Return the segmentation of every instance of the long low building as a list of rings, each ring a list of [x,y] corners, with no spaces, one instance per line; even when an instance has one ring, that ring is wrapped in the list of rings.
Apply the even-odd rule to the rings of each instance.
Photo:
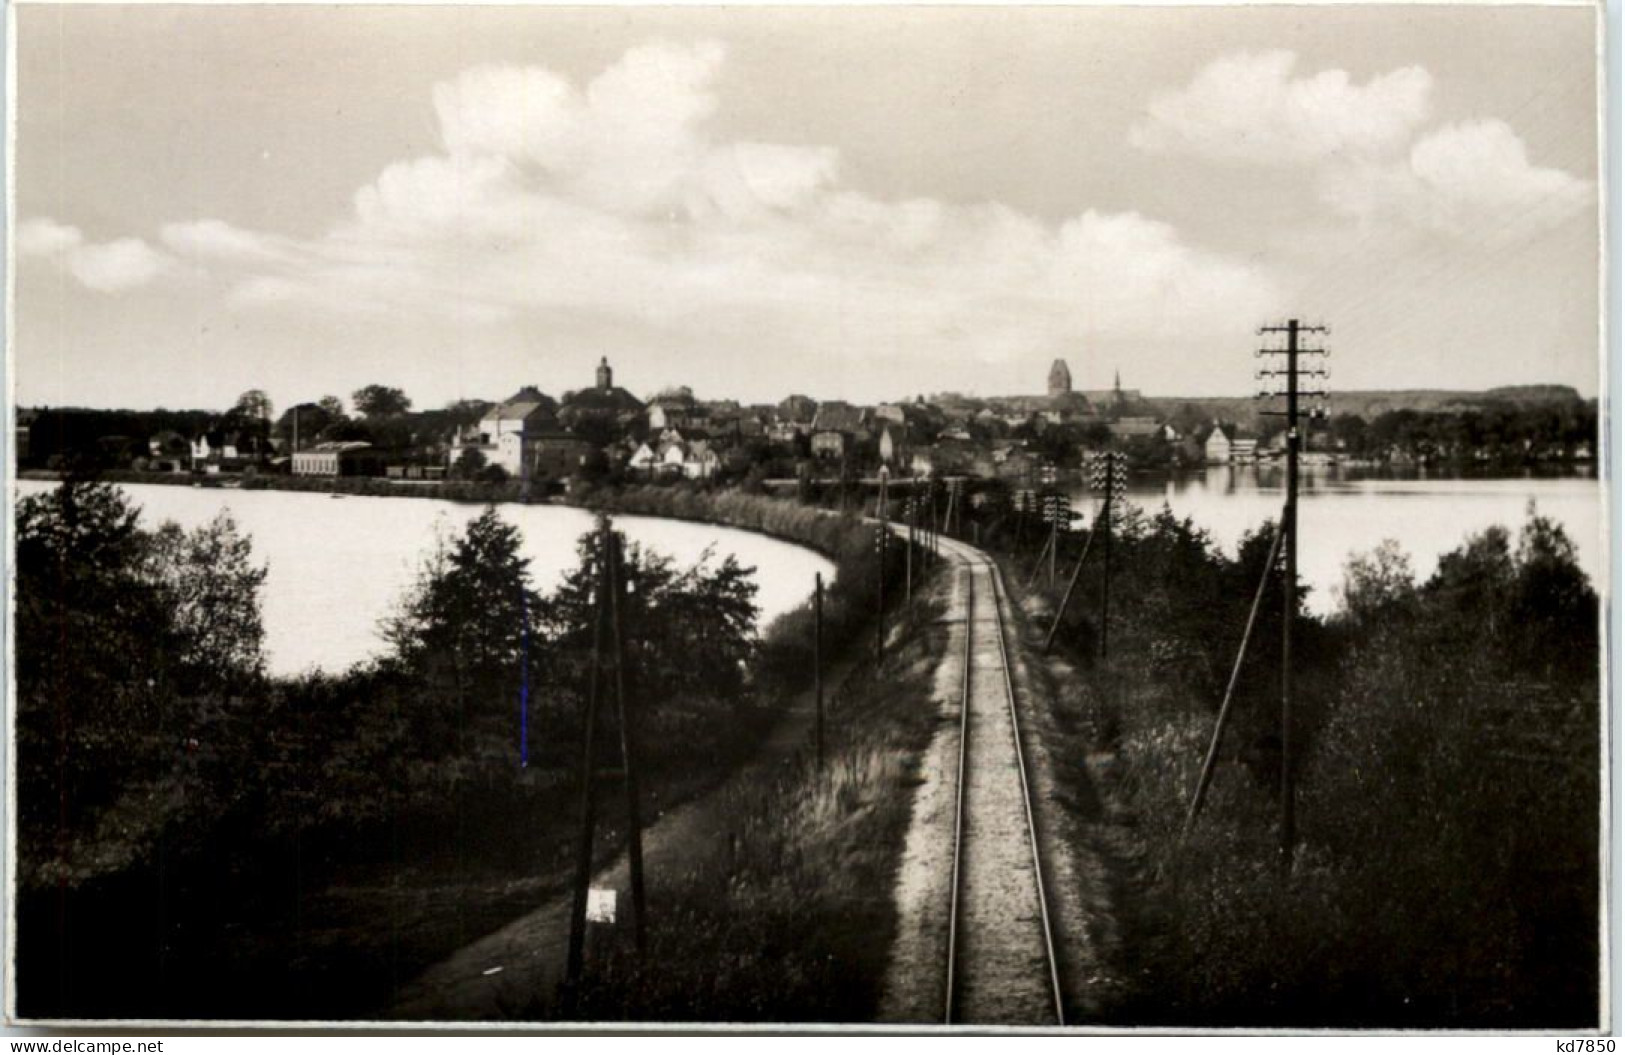
[[[292,456],[292,470],[295,475],[316,476],[373,476],[382,474],[384,467],[382,454],[374,449],[371,444],[361,441],[325,442],[308,449],[297,451]]]

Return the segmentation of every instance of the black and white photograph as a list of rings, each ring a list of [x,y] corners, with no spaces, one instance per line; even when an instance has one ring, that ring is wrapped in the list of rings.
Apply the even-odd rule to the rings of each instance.
[[[5,1020],[12,1028],[658,1030],[1592,1034],[1616,1029],[1611,994],[1610,525],[1603,6],[1591,3],[708,6],[19,2],[9,5],[6,883]]]

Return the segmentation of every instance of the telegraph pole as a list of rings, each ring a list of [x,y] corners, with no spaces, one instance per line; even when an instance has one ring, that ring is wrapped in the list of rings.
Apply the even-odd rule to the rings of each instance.
[[[610,530],[608,537],[610,555],[608,584],[616,701],[620,731],[620,743],[624,772],[623,783],[628,819],[628,851],[635,947],[640,954],[645,950],[645,895],[636,740],[626,690],[622,603],[628,587],[624,580],[624,554],[622,537]]]
[[[823,588],[821,572],[815,574],[815,586],[813,608],[814,617],[813,656],[815,695],[815,746],[817,766],[822,771],[824,759],[824,700],[821,655]]]
[[[879,521],[876,541],[878,554],[875,659],[877,669],[882,665],[884,656],[885,614],[885,588],[887,545],[890,532],[886,515],[886,490],[888,474],[886,467],[882,466],[879,474],[880,486],[877,513]]]
[[[962,537],[962,511],[964,499],[964,486],[965,478],[961,476],[947,477],[948,502],[944,516],[943,530],[952,537]]]
[[[916,500],[912,494],[905,500],[904,514],[907,525],[907,532],[905,552],[905,602],[911,605],[912,601],[913,555],[915,543],[915,518]]]
[[[931,509],[920,512],[926,512],[925,527],[925,542],[926,550],[931,556],[931,566],[936,567],[936,481],[932,480],[925,484],[926,491],[931,497]]]
[[[1109,610],[1114,502],[1126,485],[1126,467],[1123,454],[1113,451],[1108,451],[1096,457],[1091,480],[1092,486],[1103,493],[1103,503],[1099,518],[1099,530],[1102,540],[1103,569],[1100,608],[1100,659],[1105,662],[1109,655]]]
[[[1293,632],[1297,609],[1297,580],[1299,457],[1301,447],[1300,418],[1302,397],[1327,398],[1326,389],[1305,390],[1300,383],[1305,376],[1323,381],[1330,375],[1323,366],[1304,372],[1299,361],[1304,356],[1327,356],[1325,349],[1301,347],[1300,339],[1305,333],[1329,334],[1327,326],[1306,326],[1291,318],[1285,325],[1260,327],[1260,336],[1280,333],[1286,336],[1286,348],[1259,348],[1257,356],[1284,356],[1284,368],[1262,368],[1257,372],[1260,382],[1285,377],[1285,392],[1261,386],[1260,398],[1285,397],[1285,411],[1262,411],[1267,415],[1285,417],[1287,442],[1286,493],[1281,532],[1284,551],[1281,700],[1280,849],[1284,866],[1290,866],[1296,841],[1294,749],[1292,723],[1294,703]],[[1323,405],[1314,416],[1324,416]]]
[[[566,995],[573,1002],[577,994],[583,965],[596,819],[596,784],[600,776],[597,745],[598,710],[605,687],[605,666],[613,671],[612,687],[619,725],[622,772],[628,817],[628,849],[634,933],[637,950],[643,952],[645,937],[645,906],[641,827],[634,734],[626,698],[622,605],[623,577],[620,540],[606,520],[601,532],[596,560],[597,577],[591,666],[585,720],[582,772],[582,803],[566,968]],[[609,638],[609,656],[605,655],[605,637]]]
[[[596,808],[596,738],[602,675],[602,656],[608,610],[606,584],[607,546],[600,540],[597,562],[597,577],[589,687],[586,708],[582,770],[581,812],[572,900],[571,925],[567,950],[566,983],[568,998],[574,1000],[582,969]]]
[[[1053,589],[1056,578],[1056,550],[1058,545],[1059,523],[1060,519],[1059,512],[1058,494],[1055,490],[1057,475],[1056,467],[1051,463],[1046,462],[1041,473],[1044,489],[1043,496],[1045,513],[1050,521],[1048,573],[1048,586]]]

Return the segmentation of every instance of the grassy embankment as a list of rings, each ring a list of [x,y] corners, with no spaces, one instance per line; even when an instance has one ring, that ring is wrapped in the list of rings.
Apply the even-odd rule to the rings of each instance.
[[[1116,933],[1109,954],[1122,985],[1101,1012],[1105,1021],[1124,1025],[1561,1028],[1596,1024],[1598,767],[1597,603],[1559,530],[1534,519],[1517,539],[1491,530],[1443,559],[1435,577],[1417,585],[1397,551],[1386,550],[1351,567],[1345,609],[1330,620],[1300,618],[1297,644],[1298,848],[1292,871],[1283,874],[1278,855],[1280,589],[1267,596],[1207,804],[1187,841],[1180,834],[1269,540],[1249,539],[1237,559],[1223,556],[1188,525],[1165,518],[1125,525],[1115,546],[1109,662],[1098,659],[1099,549],[1068,612],[1053,660],[1055,755],[1091,761],[1061,774],[1063,794],[1084,817],[1091,847],[1113,874]],[[1022,600],[1044,630],[1061,594],[1040,580]],[[1017,594],[1030,569],[1030,555],[1006,561]]]
[[[830,701],[826,765],[820,771],[809,745],[792,766],[762,783],[734,784],[725,790],[717,811],[732,821],[692,856],[689,867],[650,886],[648,950],[638,957],[624,927],[594,946],[577,1013],[590,1020],[864,1022],[876,1017],[895,921],[892,890],[913,802],[910,790],[921,781],[917,764],[939,718],[930,691],[947,632],[935,622],[942,603],[920,596],[893,635],[883,674],[861,659]]]

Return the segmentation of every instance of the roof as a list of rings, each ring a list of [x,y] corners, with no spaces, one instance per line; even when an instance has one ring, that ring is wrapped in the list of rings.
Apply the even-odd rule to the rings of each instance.
[[[543,394],[533,386],[525,386],[511,397],[487,411],[481,420],[512,421],[522,421],[533,420],[538,416],[552,416],[557,404],[552,398]]]
[[[604,413],[641,412],[644,408],[644,404],[624,388],[618,386],[608,389],[590,388],[567,394],[563,402],[563,408],[572,411],[600,412]]]
[[[328,441],[320,443],[299,453],[324,452],[348,453],[372,448],[372,444],[364,441]]]
[[[850,432],[856,431],[863,426],[864,414],[861,409],[842,403],[827,403],[820,405],[813,419],[812,426],[815,431],[823,431],[828,430]]]
[[[776,405],[775,410],[782,419],[796,423],[805,424],[811,422],[818,410],[818,403],[806,395],[792,394]]]

